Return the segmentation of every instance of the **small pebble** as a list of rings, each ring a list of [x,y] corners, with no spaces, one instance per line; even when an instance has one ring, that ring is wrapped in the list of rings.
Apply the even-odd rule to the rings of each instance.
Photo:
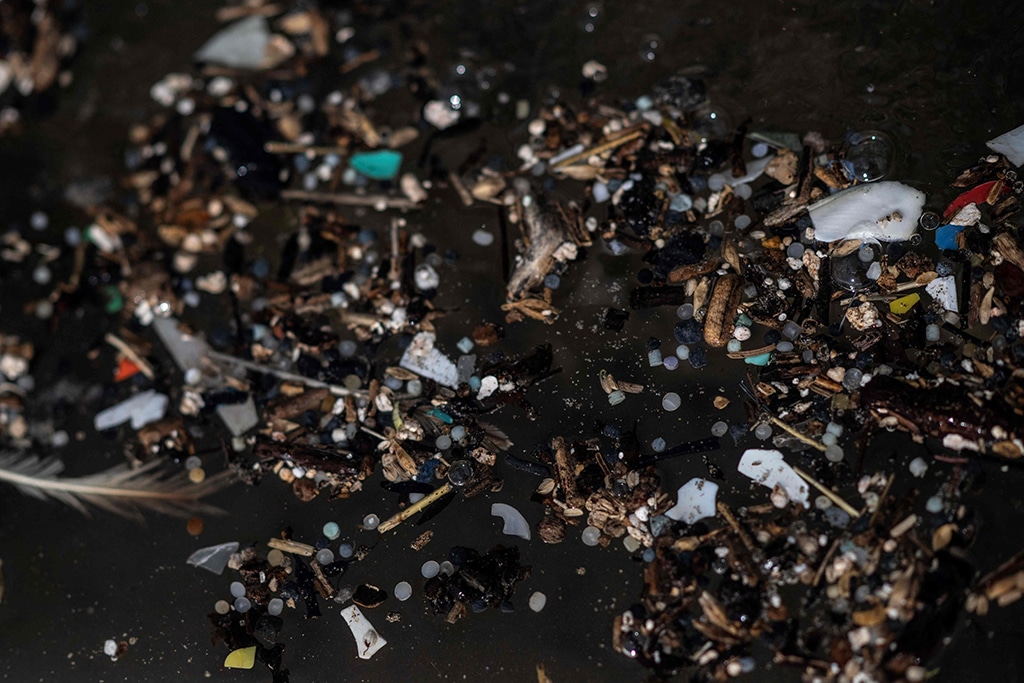
[[[532,611],[539,612],[545,607],[547,598],[542,592],[534,592],[529,599],[529,606]]]
[[[450,436],[442,434],[435,439],[435,445],[438,450],[444,451],[450,449],[452,445],[452,440]]]
[[[926,502],[926,510],[931,513],[936,514],[942,511],[943,507],[943,503],[941,499],[937,496],[931,496]]]
[[[546,275],[543,282],[544,286],[550,289],[557,289],[560,285],[561,280],[559,275],[552,273],[547,275]]]
[[[451,430],[451,437],[453,441],[460,441],[465,438],[466,434],[466,428],[461,425],[455,425]]]
[[[662,364],[664,368],[671,371],[677,369],[679,362],[678,358],[674,356],[668,356],[663,359]]]
[[[656,557],[656,551],[652,548],[646,548],[643,553],[642,556],[643,561],[649,563],[654,561]]]
[[[252,605],[249,599],[245,597],[238,597],[234,602],[234,606],[236,611],[240,613],[245,613],[250,610]]]
[[[737,197],[744,200],[749,199],[752,195],[752,189],[750,185],[746,183],[743,183],[738,185],[734,188],[734,192]]]
[[[427,560],[421,567],[421,573],[423,577],[429,579],[437,576],[440,570],[440,564],[434,560]]]
[[[827,460],[834,463],[842,461],[844,456],[844,453],[842,448],[834,444],[826,447],[824,454]]]
[[[116,641],[112,639],[109,639],[105,641],[103,649],[105,655],[112,657],[115,656],[117,649],[117,645]]]
[[[600,530],[593,526],[587,526],[583,531],[581,535],[581,539],[586,546],[593,546],[597,545],[601,534]]]
[[[334,554],[332,550],[328,548],[323,548],[318,550],[315,556],[317,562],[321,565],[326,565],[331,564],[334,560]]]
[[[677,308],[677,316],[682,320],[688,320],[693,317],[694,309],[693,304],[689,303],[685,303]]]
[[[662,406],[664,410],[671,412],[677,410],[681,405],[681,398],[676,392],[667,392],[662,399]]]
[[[769,148],[767,144],[763,142],[758,142],[753,144],[751,148],[751,154],[756,158],[762,158],[766,156],[769,152]]]
[[[749,340],[751,336],[751,331],[749,327],[742,325],[738,325],[734,328],[733,337],[740,342],[744,341]]]
[[[637,551],[640,547],[640,542],[635,538],[628,534],[623,537],[623,546],[628,552],[632,553]]]
[[[654,367],[662,365],[663,360],[662,355],[660,349],[653,349],[648,352],[648,362],[649,366]]]
[[[789,353],[793,351],[794,347],[793,343],[789,341],[779,341],[776,346],[776,350],[781,353]]]
[[[245,596],[246,592],[245,586],[241,582],[235,581],[230,584],[230,592],[233,597],[237,598]]]
[[[733,338],[735,339],[730,339],[727,343],[727,351],[731,353],[735,353],[740,351],[742,347],[740,340]]]
[[[218,600],[214,606],[215,612],[222,615],[227,614],[230,610],[231,606],[229,602],[225,600]]]
[[[743,230],[750,226],[752,219],[747,215],[743,214],[736,217],[734,221],[734,225],[738,230]]]
[[[440,573],[450,576],[455,573],[455,567],[450,561],[446,560],[441,562],[439,566]]]
[[[665,450],[667,444],[666,443],[665,439],[661,437],[656,437],[651,443],[651,447],[654,452],[659,453]]]
[[[722,437],[728,432],[729,428],[727,423],[723,421],[717,421],[712,425],[711,430],[712,435],[716,437]]]
[[[403,602],[409,599],[412,594],[412,587],[410,583],[406,581],[402,581],[395,585],[393,592],[395,598]]]
[[[801,259],[804,253],[805,249],[804,245],[799,242],[792,242],[787,249],[787,256],[792,258]]]
[[[690,354],[690,350],[688,346],[680,344],[676,349],[676,355],[679,360],[687,360]]]
[[[363,520],[363,527],[368,530],[375,530],[379,526],[380,520],[378,516],[372,513],[365,516]]]
[[[283,600],[280,598],[272,598],[268,603],[267,608],[268,614],[272,616],[277,616],[281,614],[283,610],[284,604]]]
[[[483,247],[490,246],[494,241],[494,235],[489,231],[482,229],[477,229],[472,235],[472,239],[475,244]]]
[[[277,567],[282,565],[284,561],[284,556],[283,552],[277,549],[271,549],[267,555],[267,560],[271,567]]]
[[[617,405],[621,403],[625,400],[625,394],[620,390],[614,390],[608,394],[608,398],[609,404],[613,406]]]
[[[352,557],[354,553],[354,548],[352,544],[348,543],[341,543],[338,548],[338,556],[343,559],[348,559]]]
[[[925,335],[926,341],[931,342],[937,342],[940,338],[940,329],[938,325],[934,324],[928,324],[925,329]]]
[[[771,426],[766,423],[759,423],[754,430],[754,434],[756,438],[763,441],[769,438],[772,434],[772,430]]]
[[[912,476],[919,478],[924,477],[928,468],[927,462],[922,457],[917,457],[910,462],[909,467]]]

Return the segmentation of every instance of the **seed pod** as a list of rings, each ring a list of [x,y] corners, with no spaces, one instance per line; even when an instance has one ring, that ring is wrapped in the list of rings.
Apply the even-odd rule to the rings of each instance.
[[[704,323],[704,340],[711,347],[724,347],[732,335],[735,325],[734,321],[742,292],[743,288],[743,281],[740,276],[733,274],[727,274],[717,280],[711,294]]]

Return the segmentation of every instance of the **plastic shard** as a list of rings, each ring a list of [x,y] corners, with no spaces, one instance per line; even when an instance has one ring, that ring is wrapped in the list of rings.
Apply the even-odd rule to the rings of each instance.
[[[873,183],[858,185],[829,196],[810,206],[808,210],[815,228],[815,239],[824,242],[832,242],[842,239],[858,239],[871,238],[883,241],[900,241],[908,239],[916,230],[925,202],[925,193],[896,181],[881,181]]]
[[[255,663],[257,646],[251,646],[234,650],[228,654],[224,661],[225,668],[244,669],[252,669]]]
[[[255,407],[253,399],[250,395],[245,402],[234,404],[224,404],[217,406],[217,413],[235,437],[241,436],[259,424],[260,420]]]
[[[903,315],[910,311],[920,300],[920,295],[915,292],[890,302],[889,306],[892,313],[898,315]]]
[[[501,517],[504,523],[503,530],[504,535],[517,536],[527,540],[531,540],[531,534],[530,527],[524,516],[515,508],[505,503],[494,503],[491,507],[491,512],[492,516]]]
[[[259,69],[264,63],[270,38],[270,32],[266,18],[259,16],[251,16],[229,25],[211,37],[194,55],[195,61],[212,63],[222,66],[241,69]]]
[[[949,276],[937,277],[926,285],[926,292],[947,311],[957,312],[958,308],[956,278],[950,274]]]
[[[434,347],[435,334],[427,332],[421,332],[415,336],[400,360],[400,366],[415,373],[449,387],[454,388],[458,386],[458,372],[456,364]]]
[[[770,489],[774,489],[777,484],[785,491],[790,501],[800,503],[808,507],[808,485],[784,459],[782,453],[776,450],[756,449],[749,449],[743,453],[738,466],[738,471],[758,483]]]
[[[995,152],[1003,154],[1012,163],[1016,166],[1024,165],[1024,124],[999,136],[987,142],[986,145]]]
[[[97,413],[94,418],[94,426],[97,431],[103,431],[113,428],[130,421],[132,428],[137,430],[152,422],[159,420],[164,416],[169,401],[168,397],[153,390],[148,390],[139,393],[120,403]]]
[[[222,574],[230,558],[239,548],[239,542],[234,541],[195,550],[187,559],[187,564],[204,569],[218,575]]]
[[[666,516],[674,520],[692,524],[699,520],[716,516],[716,498],[719,487],[716,483],[700,478],[693,478],[678,489],[676,505],[664,513]]]
[[[202,367],[202,361],[209,349],[205,341],[200,338],[188,335],[179,330],[179,323],[175,318],[167,317],[156,317],[152,323],[152,327],[182,372],[188,371],[189,369]]]
[[[369,178],[377,180],[391,180],[398,174],[403,158],[402,154],[393,150],[378,150],[376,151],[353,154],[349,161],[349,166]]]
[[[369,659],[379,650],[387,644],[386,638],[379,634],[357,606],[351,605],[340,612],[348,625],[356,642],[358,655],[362,659]]]

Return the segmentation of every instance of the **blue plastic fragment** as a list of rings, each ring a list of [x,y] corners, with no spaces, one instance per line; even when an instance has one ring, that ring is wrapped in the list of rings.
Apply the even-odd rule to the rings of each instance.
[[[353,154],[349,160],[349,167],[369,178],[376,180],[387,180],[392,179],[397,175],[401,165],[403,157],[402,153],[392,150],[380,150],[371,152],[364,152]]]
[[[447,424],[453,424],[453,418],[446,413],[436,408],[432,408],[427,414],[428,415],[436,418]]]
[[[959,250],[956,240],[956,236],[965,229],[964,226],[960,226],[950,224],[941,226],[935,230],[935,243],[938,248],[944,250]]]
[[[771,358],[771,353],[770,352],[748,357],[744,359],[745,363],[757,366],[764,366],[768,364]]]

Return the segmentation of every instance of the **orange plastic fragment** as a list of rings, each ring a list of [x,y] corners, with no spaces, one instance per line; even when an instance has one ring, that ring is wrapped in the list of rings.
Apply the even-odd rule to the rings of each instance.
[[[127,358],[121,358],[114,378],[114,382],[120,382],[133,376],[141,371],[137,365]]]

